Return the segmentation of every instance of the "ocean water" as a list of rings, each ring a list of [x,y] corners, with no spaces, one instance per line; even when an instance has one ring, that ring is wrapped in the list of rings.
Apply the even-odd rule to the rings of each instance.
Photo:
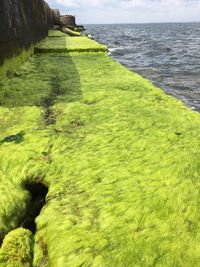
[[[166,92],[180,99],[191,108],[197,111],[200,111],[200,23],[169,23],[165,24],[134,24],[112,25],[86,25],[87,33],[91,34],[93,38],[109,47],[109,54],[119,62],[135,72],[150,80],[156,85],[160,87]]]

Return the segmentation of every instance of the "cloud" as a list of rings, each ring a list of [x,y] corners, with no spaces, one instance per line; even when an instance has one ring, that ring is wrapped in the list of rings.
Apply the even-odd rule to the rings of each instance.
[[[57,3],[67,7],[74,7],[79,8],[80,7],[79,2],[81,1],[67,0],[56,0]]]
[[[52,7],[60,9],[62,13],[67,13],[76,14],[78,20],[82,23],[116,23],[125,22],[123,23],[145,22],[186,21],[196,21],[200,18],[199,14],[200,10],[200,0],[47,0]]]
[[[88,6],[86,7],[91,8],[95,7],[95,8],[107,6],[108,7],[115,7],[123,5],[123,4],[131,6],[136,6],[138,5],[143,6],[151,4],[164,5],[168,6],[169,4],[170,6],[198,4],[199,2],[199,0],[86,0],[88,1],[82,0],[55,0],[53,1],[66,7],[81,7]]]

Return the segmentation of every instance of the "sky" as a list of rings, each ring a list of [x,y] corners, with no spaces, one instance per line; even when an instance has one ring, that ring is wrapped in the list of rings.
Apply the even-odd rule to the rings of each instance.
[[[46,0],[52,8],[59,8],[62,14],[71,14],[76,16],[77,23],[82,24],[122,23],[141,23],[164,22],[195,22],[200,21],[200,0]]]

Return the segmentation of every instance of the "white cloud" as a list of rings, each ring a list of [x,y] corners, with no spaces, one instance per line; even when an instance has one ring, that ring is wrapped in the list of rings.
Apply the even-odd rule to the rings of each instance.
[[[69,13],[76,14],[78,20],[82,23],[117,23],[123,22],[127,23],[142,22],[149,22],[182,21],[195,21],[200,20],[199,11],[200,13],[200,0],[47,0],[53,7],[57,7],[61,9],[62,13]]]
[[[57,0],[54,2],[58,2],[56,3],[63,5],[67,7],[76,7],[76,8],[80,7],[79,2],[81,1],[67,0]]]

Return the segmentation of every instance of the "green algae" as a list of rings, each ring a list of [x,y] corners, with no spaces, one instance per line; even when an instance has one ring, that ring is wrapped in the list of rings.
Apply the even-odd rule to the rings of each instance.
[[[200,262],[199,244],[200,240],[199,229],[200,225],[199,214],[200,169],[199,150],[200,118],[198,114],[190,110],[179,101],[165,94],[148,81],[118,64],[103,53],[57,53],[51,54],[45,53],[33,57],[18,70],[21,75],[9,79],[2,85],[6,93],[1,97],[0,118],[0,140],[22,131],[26,133],[23,142],[16,144],[12,142],[2,144],[0,148],[0,174],[1,178],[0,191],[0,228],[7,232],[16,228],[31,198],[22,185],[28,181],[40,181],[49,187],[45,206],[36,220],[37,230],[35,237],[33,266],[69,267],[90,266],[94,267],[169,266],[198,266]],[[49,100],[54,124],[45,124],[46,100]],[[0,252],[9,259],[9,266],[16,266],[15,256],[4,253],[5,240]],[[80,42],[85,42],[84,37],[79,37]],[[48,45],[49,48],[53,42],[50,38]],[[54,44],[56,48],[56,37],[54,37]],[[15,241],[15,234],[10,238]],[[18,247],[18,253],[23,250]]]
[[[1,81],[7,78],[7,76],[13,76],[20,65],[26,61],[29,57],[33,55],[34,51],[34,46],[32,45],[27,49],[25,49],[20,52],[19,55],[14,55],[10,58],[4,60],[4,62],[2,66],[0,66],[0,81]]]
[[[49,30],[48,33],[48,37],[66,37],[66,34],[58,30]]]
[[[29,231],[25,229],[21,228],[18,228],[7,235],[5,239],[2,247],[0,253],[0,266],[9,267],[14,267],[12,266],[21,267],[30,267],[32,266],[33,254],[34,238],[33,234]]]
[[[98,43],[97,42],[92,40],[85,36],[82,36],[81,39],[78,37],[71,37],[66,35],[56,36],[57,34],[61,35],[55,31],[55,33],[52,29],[50,36],[46,38],[38,44],[35,48],[35,52],[38,53],[45,53],[66,52],[107,52],[107,47]]]
[[[75,98],[76,99],[78,94],[77,90],[80,91],[75,84],[79,83],[79,77],[73,62],[69,55],[64,56],[58,55],[57,56],[41,55],[40,54],[34,56],[28,61],[24,64],[18,70],[18,76],[12,77],[4,83],[2,84],[0,94],[0,101],[1,105],[6,107],[27,106],[41,106],[52,105],[52,101],[57,95],[68,94],[72,99]],[[58,65],[60,66],[58,70]]]

